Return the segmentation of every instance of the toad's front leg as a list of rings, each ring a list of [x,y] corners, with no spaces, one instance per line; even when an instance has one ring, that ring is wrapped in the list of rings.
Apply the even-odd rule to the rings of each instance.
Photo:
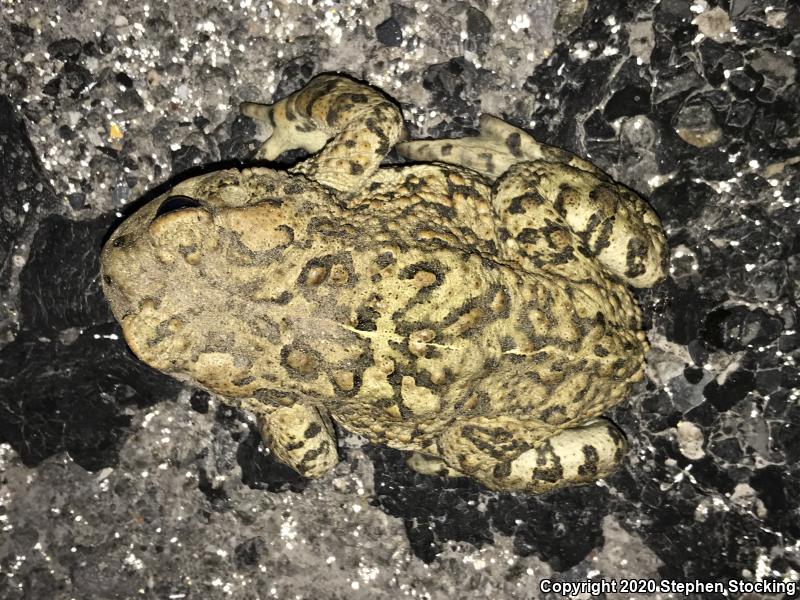
[[[302,89],[272,105],[243,102],[240,109],[243,114],[268,123],[274,130],[259,152],[257,157],[273,160],[285,150],[299,148],[318,153],[294,167],[291,171],[305,174],[322,184],[343,192],[356,190],[374,173],[383,159],[400,138],[403,131],[403,120],[399,109],[378,90],[348,78],[336,75],[322,75],[314,78]]]
[[[277,408],[266,416],[259,416],[260,432],[267,445],[276,458],[305,477],[313,478],[322,476],[338,462],[338,457],[335,436],[328,416],[314,406],[298,403],[292,406]]]

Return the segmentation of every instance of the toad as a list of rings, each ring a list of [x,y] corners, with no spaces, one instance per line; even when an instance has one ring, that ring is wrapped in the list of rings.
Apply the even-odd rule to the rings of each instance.
[[[539,493],[565,485],[591,482],[610,473],[625,456],[625,436],[601,413],[625,399],[632,385],[643,377],[647,341],[630,287],[650,287],[665,276],[667,245],[658,217],[636,193],[615,182],[586,160],[535,141],[528,133],[490,115],[481,116],[479,136],[452,139],[403,141],[402,111],[379,90],[342,76],[322,74],[295,93],[271,105],[243,103],[241,112],[272,129],[257,158],[271,161],[287,150],[301,148],[312,155],[287,171],[260,166],[212,172],[185,180],[134,213],[112,234],[101,254],[103,288],[131,350],[147,364],[255,414],[264,440],[275,457],[308,478],[324,475],[338,460],[334,422],[376,443],[412,452],[408,464],[420,473],[472,477],[490,489]],[[380,166],[392,148],[413,162],[404,165]]]

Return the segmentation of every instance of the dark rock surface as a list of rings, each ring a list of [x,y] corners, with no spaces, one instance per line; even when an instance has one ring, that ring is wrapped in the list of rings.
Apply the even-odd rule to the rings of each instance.
[[[541,580],[797,581],[800,576],[800,433],[798,304],[800,300],[800,5],[790,1],[661,0],[565,2],[554,0],[339,3],[184,2],[128,4],[36,1],[4,5],[0,23],[0,135],[0,598],[485,598],[557,598],[538,590]],[[367,445],[340,431],[341,461],[331,476],[305,482],[266,454],[250,418],[143,366],[128,351],[98,289],[97,260],[102,240],[138,199],[190,170],[251,157],[264,133],[235,110],[240,100],[271,100],[299,88],[316,73],[338,70],[366,80],[396,97],[414,137],[471,134],[482,111],[502,116],[545,142],[577,152],[650,199],[668,231],[672,253],[669,280],[640,294],[651,342],[647,382],[611,415],[627,433],[632,447],[623,468],[600,484],[536,497],[492,493],[466,480],[424,477],[407,470],[401,452]],[[717,593],[692,593],[685,598],[725,598]],[[756,591],[752,598],[785,596]]]

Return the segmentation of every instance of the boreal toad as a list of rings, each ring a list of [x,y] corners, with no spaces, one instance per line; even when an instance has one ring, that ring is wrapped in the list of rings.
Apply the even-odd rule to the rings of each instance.
[[[628,287],[650,287],[665,276],[667,248],[660,220],[641,198],[577,156],[536,142],[526,132],[485,114],[477,137],[399,142],[404,130],[401,111],[377,89],[341,76],[323,75],[274,105],[242,104],[243,113],[273,128],[258,157],[270,161],[288,149],[303,148],[313,155],[287,171],[262,167],[222,170],[185,180],[132,215],[112,234],[102,252],[103,288],[133,352],[149,365],[217,394],[223,401],[256,413],[265,442],[277,458],[307,477],[321,476],[339,460],[332,420],[374,442],[413,452],[408,464],[419,472],[471,476],[491,489],[542,492],[567,484],[588,483],[609,473],[622,459],[626,445],[621,431],[600,414],[626,397],[632,384],[642,379],[647,344],[638,307]],[[414,164],[379,166],[393,147]]]

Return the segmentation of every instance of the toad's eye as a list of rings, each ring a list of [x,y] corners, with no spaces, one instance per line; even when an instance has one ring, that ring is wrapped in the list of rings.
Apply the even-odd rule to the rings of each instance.
[[[200,207],[200,203],[198,201],[186,196],[178,195],[176,196],[172,196],[165,200],[159,207],[156,213],[156,218],[185,208],[195,208]]]

